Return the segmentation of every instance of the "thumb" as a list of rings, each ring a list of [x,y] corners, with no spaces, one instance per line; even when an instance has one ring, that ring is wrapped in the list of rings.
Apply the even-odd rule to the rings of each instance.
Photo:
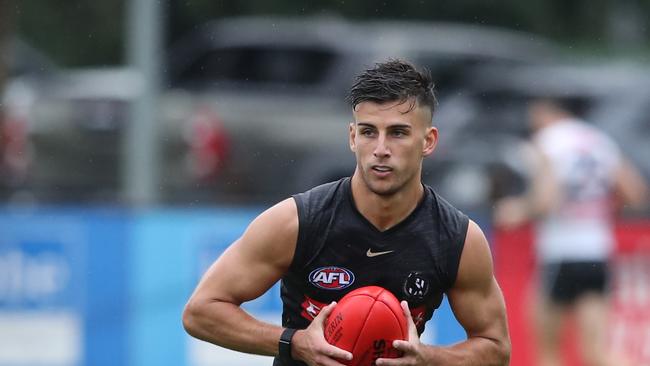
[[[417,333],[417,328],[412,317],[407,301],[401,301],[401,305],[404,315],[405,316],[407,320],[408,328],[409,341],[414,339],[419,338],[418,331]]]
[[[313,323],[314,323],[322,327],[328,317],[336,306],[336,302],[333,302],[323,308],[314,319]]]

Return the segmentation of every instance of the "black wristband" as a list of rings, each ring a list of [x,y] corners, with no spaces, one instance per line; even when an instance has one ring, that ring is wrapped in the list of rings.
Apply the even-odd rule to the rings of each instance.
[[[297,329],[290,328],[286,328],[282,333],[279,340],[279,357],[282,362],[287,365],[293,360],[291,353],[291,341],[293,336]]]

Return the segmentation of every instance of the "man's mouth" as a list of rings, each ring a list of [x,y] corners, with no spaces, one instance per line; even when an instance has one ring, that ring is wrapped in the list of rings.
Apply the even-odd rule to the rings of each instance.
[[[375,165],[370,168],[373,170],[380,173],[385,173],[389,172],[393,170],[391,167],[379,165]]]

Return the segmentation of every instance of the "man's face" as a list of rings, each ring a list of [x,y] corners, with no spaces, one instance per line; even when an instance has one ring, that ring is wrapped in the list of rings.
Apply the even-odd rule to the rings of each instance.
[[[357,169],[365,185],[374,193],[380,195],[391,195],[398,192],[409,183],[419,184],[421,177],[421,165],[423,157],[433,153],[437,140],[437,129],[431,126],[431,112],[429,108],[419,106],[409,111],[412,102],[409,100],[404,103],[394,102],[379,103],[371,102],[363,102],[357,105],[353,112],[354,120],[350,125],[349,139],[351,150],[356,153]]]

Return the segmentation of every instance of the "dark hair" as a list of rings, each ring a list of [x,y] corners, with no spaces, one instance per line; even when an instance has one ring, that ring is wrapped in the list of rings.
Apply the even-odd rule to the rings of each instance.
[[[357,76],[346,99],[353,109],[360,103],[368,101],[379,103],[394,101],[405,102],[412,99],[409,111],[414,109],[416,105],[428,106],[433,114],[437,103],[434,93],[434,85],[429,70],[425,69],[419,70],[409,62],[397,59],[393,59],[380,63],[376,63],[374,67],[366,70]]]
[[[545,103],[566,113],[583,118],[589,106],[587,98],[575,96],[547,96],[537,96],[530,99],[529,103],[533,102],[540,103]]]

